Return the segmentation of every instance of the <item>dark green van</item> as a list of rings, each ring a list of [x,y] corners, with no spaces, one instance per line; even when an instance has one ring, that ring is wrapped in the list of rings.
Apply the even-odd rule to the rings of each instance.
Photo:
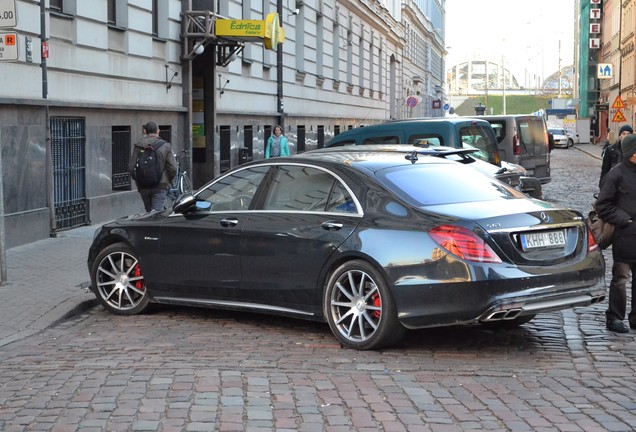
[[[484,120],[460,117],[444,118],[416,118],[393,121],[352,129],[341,133],[329,141],[325,147],[370,144],[425,144],[431,146],[444,146],[458,148],[476,148],[480,150],[472,155],[499,166],[501,161],[499,156],[496,138],[490,123]]]

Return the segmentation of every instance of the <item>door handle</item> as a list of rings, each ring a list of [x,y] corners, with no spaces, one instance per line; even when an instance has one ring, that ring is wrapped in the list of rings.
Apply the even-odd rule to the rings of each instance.
[[[328,222],[323,222],[320,227],[328,231],[335,231],[339,230],[343,227],[343,223],[339,222],[331,221],[326,221]]]
[[[225,227],[233,227],[237,225],[238,223],[238,219],[234,218],[225,218],[220,221],[220,224]]]

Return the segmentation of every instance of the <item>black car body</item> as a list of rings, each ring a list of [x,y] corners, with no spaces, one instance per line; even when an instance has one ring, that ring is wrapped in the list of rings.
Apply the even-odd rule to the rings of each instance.
[[[579,212],[529,198],[506,185],[459,163],[419,153],[422,149],[404,146],[404,151],[381,152],[365,151],[358,147],[307,152],[299,156],[251,162],[229,172],[190,195],[183,195],[170,210],[127,217],[107,224],[97,231],[87,259],[94,293],[107,310],[121,314],[141,313],[152,302],[257,311],[328,322],[335,336],[346,346],[358,349],[372,349],[397,343],[406,329],[480,322],[504,327],[524,324],[538,313],[593,304],[604,299],[604,261]]]

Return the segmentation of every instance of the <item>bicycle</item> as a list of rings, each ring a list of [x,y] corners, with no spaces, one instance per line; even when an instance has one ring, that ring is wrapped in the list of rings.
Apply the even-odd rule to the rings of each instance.
[[[192,185],[190,179],[186,170],[182,168],[181,160],[184,160],[184,165],[187,165],[188,161],[188,150],[184,149],[174,156],[177,161],[177,173],[168,190],[167,197],[172,201],[176,200],[181,194],[192,192]]]

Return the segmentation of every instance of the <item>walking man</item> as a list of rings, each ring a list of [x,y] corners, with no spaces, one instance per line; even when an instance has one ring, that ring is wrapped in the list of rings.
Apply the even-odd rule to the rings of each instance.
[[[628,135],[633,133],[633,128],[629,125],[623,125],[619,131],[618,140],[614,143],[607,142],[602,152],[602,168],[599,183],[599,187],[603,178],[610,170],[612,168],[623,161],[623,155],[621,149],[621,140]]]
[[[619,333],[627,333],[630,329],[636,329],[636,285],[633,276],[636,272],[636,223],[632,222],[636,219],[636,134],[628,134],[621,140],[622,162],[612,169],[602,178],[600,191],[596,204],[599,217],[616,226],[612,246],[613,265],[612,270],[612,278],[609,288],[609,295],[608,308],[606,312],[606,325],[608,330]],[[624,323],[627,303],[626,292],[626,286],[632,272],[631,295],[632,302],[631,309],[628,315],[629,329]]]
[[[144,206],[146,212],[164,210],[168,189],[177,172],[177,163],[170,144],[159,137],[159,127],[154,121],[150,121],[143,127],[144,131],[144,137],[134,145],[129,165],[129,171],[136,182],[138,190],[143,202]],[[149,161],[157,164],[157,169],[158,173],[156,181],[141,178],[140,170],[136,168],[139,158],[145,152],[154,153],[155,161]],[[154,171],[154,168],[148,171]]]

